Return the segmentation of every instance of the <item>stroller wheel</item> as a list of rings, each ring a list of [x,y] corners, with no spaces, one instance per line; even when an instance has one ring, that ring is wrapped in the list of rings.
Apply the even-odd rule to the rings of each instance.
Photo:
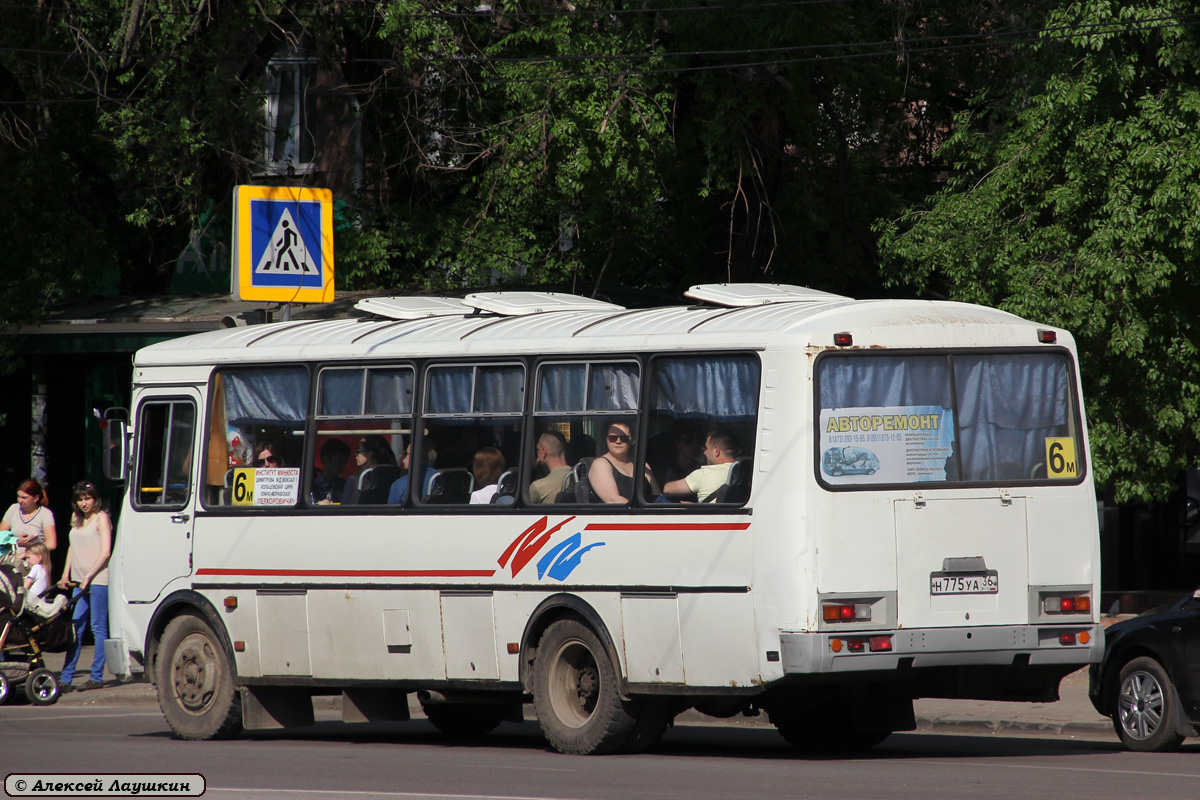
[[[27,697],[32,704],[42,706],[54,704],[57,700],[59,695],[59,682],[55,675],[49,670],[45,668],[40,668],[31,672],[25,681],[25,692]]]
[[[11,685],[7,677],[2,673],[0,673],[0,705],[6,703],[9,698],[11,691]]]

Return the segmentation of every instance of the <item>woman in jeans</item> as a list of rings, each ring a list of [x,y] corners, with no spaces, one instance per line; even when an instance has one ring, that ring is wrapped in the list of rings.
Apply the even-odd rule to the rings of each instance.
[[[73,514],[67,560],[59,586],[66,589],[68,583],[77,583],[74,594],[77,598],[73,618],[76,637],[67,654],[65,665],[60,677],[60,688],[63,692],[91,690],[102,687],[105,664],[104,644],[108,634],[108,564],[112,543],[112,527],[110,518],[102,508],[99,494],[94,484],[83,480],[74,487]],[[72,681],[81,650],[84,632],[90,628],[95,644],[90,679],[79,687],[73,687]]]

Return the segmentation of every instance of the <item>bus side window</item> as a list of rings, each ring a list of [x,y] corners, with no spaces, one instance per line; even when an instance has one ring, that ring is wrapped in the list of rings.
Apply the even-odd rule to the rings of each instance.
[[[275,368],[235,368],[220,370],[211,382],[209,424],[204,472],[204,501],[207,506],[252,506],[293,507],[299,503],[306,417],[308,413],[309,382],[308,369],[297,366]]]
[[[645,470],[636,459],[641,428],[638,411],[640,392],[640,364],[632,361],[597,361],[593,362],[547,362],[539,364],[534,405],[534,457],[522,480],[530,503],[593,503],[602,501],[590,484],[589,469],[597,458],[608,458],[610,462],[634,459],[633,475],[643,475]],[[633,489],[625,499],[632,503],[636,496],[636,481]],[[611,432],[617,437],[610,449],[608,437]],[[626,496],[613,493],[609,499]]]
[[[136,480],[133,498],[135,505],[143,507],[179,508],[185,505],[190,497],[195,417],[195,406],[189,401],[146,402],[141,409],[138,430],[139,447],[136,468]]]
[[[513,505],[516,482],[510,477],[501,482],[503,475],[519,469],[524,426],[525,369],[521,364],[489,364],[474,365],[433,365],[427,371],[422,422],[428,439],[436,443],[436,464],[412,464],[410,468],[425,476],[431,467],[437,472],[423,481],[423,490],[418,502],[436,505],[487,505],[503,509]]]
[[[314,461],[305,482],[306,502],[311,506],[400,504],[400,485],[407,488],[405,455],[411,446],[413,431],[412,413],[415,372],[408,364],[364,367],[326,367],[319,372]]]
[[[664,491],[660,501],[744,504],[749,498],[756,430],[760,368],[758,358],[745,354],[709,354],[696,356],[656,358],[652,363],[647,458]]]

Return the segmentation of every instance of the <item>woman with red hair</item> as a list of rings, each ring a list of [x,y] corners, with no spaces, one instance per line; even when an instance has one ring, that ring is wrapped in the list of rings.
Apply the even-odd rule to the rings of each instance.
[[[17,552],[22,553],[25,547],[41,541],[50,550],[55,550],[57,543],[56,525],[53,514],[48,507],[48,498],[42,485],[35,478],[28,478],[17,487],[17,502],[6,511],[0,524],[0,531],[10,530],[17,535]]]

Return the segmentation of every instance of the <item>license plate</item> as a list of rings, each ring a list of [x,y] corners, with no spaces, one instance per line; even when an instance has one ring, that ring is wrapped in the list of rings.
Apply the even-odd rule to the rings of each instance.
[[[998,574],[994,570],[984,573],[932,573],[930,580],[930,595],[985,594],[998,593]]]

